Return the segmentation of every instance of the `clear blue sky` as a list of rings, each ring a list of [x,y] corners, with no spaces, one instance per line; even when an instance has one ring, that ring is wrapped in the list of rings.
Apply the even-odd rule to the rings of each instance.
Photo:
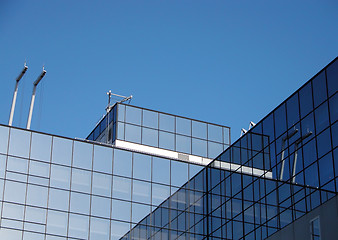
[[[72,137],[85,138],[104,112],[107,102],[106,92],[111,89],[115,93],[134,96],[132,104],[139,106],[229,126],[232,128],[232,142],[239,137],[241,128],[247,128],[250,121],[257,122],[338,55],[338,4],[337,0],[325,1],[312,0],[294,1],[209,1],[203,0],[157,1],[72,1],[66,0],[50,1],[42,0],[26,1],[0,0],[0,7],[0,122],[7,125],[15,80],[26,59],[29,69],[20,86],[14,121],[14,126],[25,127],[33,82],[40,73],[44,64],[47,71],[46,76],[38,90],[31,129]]]

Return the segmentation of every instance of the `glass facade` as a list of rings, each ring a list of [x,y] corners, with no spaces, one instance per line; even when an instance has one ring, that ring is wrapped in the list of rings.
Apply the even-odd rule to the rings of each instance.
[[[200,172],[123,237],[123,239],[264,239],[296,220],[333,197],[337,196],[338,178],[338,151],[337,147],[338,115],[338,60],[336,59],[326,67],[274,110],[246,134],[233,144],[207,167]],[[246,167],[251,167],[264,170],[260,176],[247,174]],[[236,169],[226,170],[219,168],[226,163],[235,163],[241,165]],[[313,233],[313,237],[318,237],[319,233]]]
[[[120,140],[158,148],[165,149],[177,152],[199,156],[212,159],[218,155],[230,145],[230,128],[218,125],[195,120],[169,114],[119,103],[114,105],[111,111],[103,118],[92,132],[87,138],[89,140],[112,143],[114,144],[115,140]],[[107,132],[108,121],[110,127]]]

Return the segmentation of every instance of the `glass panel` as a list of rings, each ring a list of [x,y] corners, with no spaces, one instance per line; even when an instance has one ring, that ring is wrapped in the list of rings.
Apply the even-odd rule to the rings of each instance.
[[[279,106],[274,112],[275,125],[275,129],[276,137],[278,137],[282,134],[287,130],[286,127],[286,117],[285,104],[283,104]]]
[[[175,136],[174,134],[160,131],[159,134],[159,147],[162,148],[171,150],[175,150]]]
[[[39,208],[26,206],[25,216],[25,220],[28,221],[32,222],[37,223],[45,224],[46,220],[46,209]]]
[[[52,161],[53,163],[57,163],[65,165],[70,166],[71,164],[73,141],[66,139],[55,137],[53,137],[53,144],[52,157]]]
[[[113,149],[111,148],[95,145],[94,146],[94,155],[93,170],[110,174],[112,173],[113,152]]]
[[[150,206],[134,203],[132,205],[132,221],[133,223],[137,223],[149,214],[151,209],[150,210]]]
[[[326,86],[325,71],[322,71],[320,74],[315,77],[312,81],[313,87],[314,107],[315,107],[319,106],[322,102],[326,100],[327,96],[326,90],[327,92]]]
[[[189,164],[189,178],[192,178],[193,177],[205,167],[202,166],[193,164]]]
[[[7,170],[17,172],[23,173],[27,174],[28,170],[28,161],[29,160],[20,158],[12,157],[8,157],[7,166]]]
[[[330,119],[331,123],[333,123],[338,120],[338,93],[336,94],[332,97],[330,98],[329,102],[330,112],[329,110],[330,115]]]
[[[326,102],[323,104],[315,110],[315,117],[316,129],[316,133],[318,133],[320,132],[327,127],[328,127],[329,123],[329,119],[328,106],[327,102]]]
[[[149,204],[151,203],[151,184],[146,182],[135,180],[133,180],[133,193],[132,200],[136,202],[144,203]]]
[[[143,110],[143,126],[144,126],[152,128],[158,129],[158,113],[153,111]]]
[[[113,197],[125,200],[130,200],[131,198],[131,180],[129,179],[118,177],[113,176]]]
[[[5,154],[7,153],[8,141],[9,129],[8,127],[0,126],[0,153],[4,153]]]
[[[50,168],[49,170],[50,164],[38,162],[36,161],[30,160],[29,169],[29,174],[32,175],[48,178],[49,178],[49,176]]]
[[[180,187],[181,186],[188,181],[188,165],[189,164],[176,161],[171,161],[171,185]]]
[[[224,144],[230,144],[230,129],[228,128],[223,127],[223,134],[224,140]]]
[[[192,138],[192,154],[195,155],[205,157],[207,157],[207,141],[202,140],[198,139]],[[222,150],[222,144],[221,146],[221,150]],[[221,153],[221,151],[219,152]]]
[[[79,238],[88,239],[89,221],[89,217],[75,214],[69,214],[69,231],[68,235],[71,237]]]
[[[207,124],[205,123],[194,121],[192,121],[192,136],[195,137],[205,139],[207,139]]]
[[[133,125],[127,124],[125,124],[125,140],[128,141],[137,143],[141,143],[141,127]]]
[[[47,162],[50,162],[51,154],[51,144],[52,138],[51,136],[34,133],[32,133],[32,137],[31,154],[31,158]]]
[[[125,121],[129,123],[138,124],[136,125],[141,125],[141,109],[130,106],[126,106],[126,119]]]
[[[214,159],[215,158],[220,154],[222,153],[223,149],[223,145],[218,143],[210,142],[208,142],[208,158]],[[203,156],[202,154],[201,156]]]
[[[115,149],[114,152],[114,165],[113,170],[114,174],[118,175],[123,176],[131,177],[132,171],[132,153],[128,151],[118,150],[120,149]]]
[[[5,174],[6,162],[6,156],[4,155],[0,155],[0,178],[4,178]]]
[[[116,221],[111,221],[111,240],[118,240],[129,231],[130,227],[130,225],[131,224],[122,222]]]
[[[91,169],[92,167],[92,161],[93,145],[91,144],[74,141],[74,149],[73,162],[73,166],[86,169]]]
[[[214,125],[208,124],[208,140],[210,140],[222,143],[223,135],[222,130],[223,132],[222,127]]]
[[[111,213],[110,206],[111,201],[110,198],[99,197],[97,196],[92,196],[91,209],[91,213],[94,217],[95,216],[106,218],[110,218],[110,211]]]
[[[87,215],[89,214],[90,204],[90,195],[86,194],[71,192],[71,200],[70,211],[77,213],[87,214]]]
[[[327,129],[317,136],[317,144],[318,158],[322,157],[324,155],[332,149],[331,147],[330,130],[331,129]]]
[[[91,218],[90,223],[90,239],[98,239],[102,240],[109,239],[110,223],[110,221],[108,220],[101,219],[95,218]]]
[[[158,130],[155,130],[146,128],[142,128],[142,144],[158,147]]]
[[[156,184],[152,184],[152,204],[156,206],[160,205],[162,202],[170,196],[170,188],[167,186]]]
[[[328,89],[329,97],[338,91],[338,80],[337,82],[338,76],[338,61],[336,60],[335,62],[328,67],[326,71],[327,75]]]
[[[104,174],[97,173],[93,173],[93,174],[92,193],[98,195],[109,197],[111,196],[112,177],[113,176]]]
[[[299,94],[300,106],[300,110],[301,116],[302,118],[308,114],[313,109],[312,94],[311,82],[310,82],[300,89]]]
[[[189,120],[184,118],[176,117],[176,133],[182,134],[184,135],[191,136],[191,120]]]
[[[125,105],[118,104],[117,107],[118,105],[118,121],[120,121],[124,122],[125,120]]]
[[[59,210],[68,211],[69,203],[69,191],[61,190],[57,189],[53,189],[51,188],[49,192],[49,199],[48,208]]]
[[[170,160],[162,158],[157,157],[153,157],[153,170],[152,174],[153,178],[153,182],[157,183],[170,184]]]
[[[23,220],[24,214],[24,206],[16,204],[7,203],[3,203],[3,209],[2,218],[7,218],[19,220]]]
[[[49,210],[48,212],[47,223],[47,233],[61,235],[67,236],[67,226],[68,214],[66,213]]]
[[[133,172],[133,177],[138,179],[151,181],[151,157],[148,155],[134,153]]]
[[[71,189],[77,191],[88,193],[90,193],[91,185],[91,172],[82,170],[74,169],[73,167],[72,172]]]
[[[46,187],[42,187],[34,185],[28,185],[27,192],[27,197],[26,204],[29,205],[42,207],[46,207],[47,206],[48,188]]]
[[[300,120],[299,115],[299,108],[298,97],[298,93],[297,93],[292,96],[292,97],[288,99],[286,103],[287,107],[287,114],[288,124],[288,128],[290,128]]]
[[[159,116],[159,129],[171,132],[175,132],[175,120],[174,116],[169,115],[160,113]]]
[[[131,209],[131,204],[130,202],[115,200],[113,198],[112,203],[112,218],[117,220],[130,221]]]
[[[123,140],[125,139],[124,132],[125,132],[124,129],[125,124],[124,123],[120,123],[120,121],[117,125],[117,139]]]
[[[5,183],[5,189],[4,200],[6,201],[24,204],[25,202],[26,188],[26,184],[16,182],[8,181],[8,179]]]
[[[31,135],[30,132],[22,130],[20,130],[12,128],[10,132],[10,139],[9,154],[12,155],[29,158],[29,155],[30,139]]]
[[[190,154],[191,152],[191,138],[189,137],[178,135],[176,135],[176,151]]]
[[[40,234],[31,232],[27,232],[27,231],[23,233],[23,240],[43,240],[45,239],[45,235],[44,234]]]
[[[51,172],[50,185],[53,187],[61,188],[65,189],[69,189],[70,185],[70,168],[56,165],[51,165]]]

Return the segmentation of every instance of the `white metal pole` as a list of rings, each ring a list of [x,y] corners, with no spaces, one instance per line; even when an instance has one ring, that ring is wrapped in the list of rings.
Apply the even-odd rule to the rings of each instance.
[[[27,127],[25,128],[30,129],[31,122],[35,99],[36,88],[39,83],[45,75],[46,73],[45,69],[43,67],[43,70],[39,77],[37,79],[33,84],[33,89],[31,101],[29,113],[27,123]]]
[[[23,76],[26,72],[28,68],[26,65],[25,65],[19,76],[17,77],[14,91],[12,103],[10,114],[9,121],[8,125],[11,126],[12,126],[14,116],[14,112],[16,103],[17,94],[18,90],[18,86],[19,82]]]

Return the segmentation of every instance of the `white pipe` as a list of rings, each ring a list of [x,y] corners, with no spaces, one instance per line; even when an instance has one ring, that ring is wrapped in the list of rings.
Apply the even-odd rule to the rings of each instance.
[[[12,103],[10,114],[9,121],[8,125],[11,126],[12,126],[14,116],[14,112],[16,103],[18,88],[18,86],[19,82],[23,76],[26,72],[28,68],[26,65],[25,65],[19,76],[17,77],[14,91]]]
[[[43,70],[39,77],[37,79],[33,84],[33,89],[31,101],[29,113],[27,123],[27,127],[25,128],[30,129],[32,117],[33,110],[34,106],[35,98],[36,88],[39,83],[45,75],[46,73],[45,69],[43,67]]]

